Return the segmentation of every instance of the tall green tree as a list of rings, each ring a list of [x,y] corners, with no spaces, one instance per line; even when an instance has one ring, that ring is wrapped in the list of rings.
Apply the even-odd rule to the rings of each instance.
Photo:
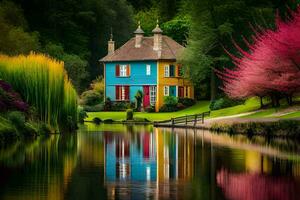
[[[274,18],[274,11],[272,2],[268,1],[260,2],[262,1],[246,0],[208,0],[194,1],[190,0],[191,10],[191,26],[187,48],[182,58],[182,61],[190,70],[189,74],[194,83],[198,88],[200,85],[211,90],[205,96],[210,96],[211,101],[215,99],[217,94],[219,84],[220,84],[213,70],[232,66],[231,61],[225,52],[224,48],[233,53],[236,52],[233,43],[233,39],[243,47],[243,37],[250,39],[249,37],[252,33],[252,30],[249,24],[258,25],[266,25],[273,24]]]

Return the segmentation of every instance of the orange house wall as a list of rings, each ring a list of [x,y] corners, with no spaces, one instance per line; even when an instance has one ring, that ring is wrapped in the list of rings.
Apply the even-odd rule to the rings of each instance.
[[[178,66],[179,65],[174,62],[166,61],[158,61],[157,66],[158,69],[157,70],[158,74],[157,79],[157,94],[156,111],[159,111],[159,107],[160,109],[164,103],[164,86],[184,86],[184,87],[188,86],[188,93],[187,96],[185,91],[185,96],[189,98],[193,98],[194,100],[194,89],[193,84],[189,80],[179,76],[177,72]],[[175,73],[175,77],[164,77],[164,67],[167,65],[172,65],[176,66]]]

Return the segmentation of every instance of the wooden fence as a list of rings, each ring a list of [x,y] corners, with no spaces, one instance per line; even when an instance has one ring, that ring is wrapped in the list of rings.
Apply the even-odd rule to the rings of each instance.
[[[182,126],[187,125],[185,126],[191,125],[196,126],[198,122],[204,123],[204,119],[205,117],[210,116],[210,111],[206,112],[204,112],[200,114],[190,115],[183,116],[175,118],[171,118],[170,120],[166,120],[162,121],[154,122],[154,126],[156,127],[163,126],[174,127],[179,125]]]

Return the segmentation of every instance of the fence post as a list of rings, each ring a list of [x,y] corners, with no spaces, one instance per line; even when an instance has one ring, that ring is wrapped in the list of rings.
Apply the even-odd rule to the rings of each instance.
[[[202,124],[204,124],[204,113],[202,113]]]
[[[172,122],[172,126],[174,126],[174,118],[171,118]]]
[[[185,117],[185,123],[187,126],[187,115],[185,115],[186,119]]]
[[[194,122],[194,126],[196,126],[197,120],[197,113],[195,116]]]

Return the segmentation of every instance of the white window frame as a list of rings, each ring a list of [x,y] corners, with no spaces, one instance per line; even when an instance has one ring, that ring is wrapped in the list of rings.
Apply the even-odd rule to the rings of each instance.
[[[169,86],[164,86],[164,96],[169,96],[170,89]]]
[[[127,65],[120,65],[120,77],[126,77],[127,76],[127,72],[128,68],[127,70]]]
[[[149,93],[150,91],[150,103],[152,106],[155,105],[156,101],[157,90],[156,86],[150,86],[149,91],[150,89]]]
[[[146,67],[146,75],[150,76],[151,74],[151,65],[147,64]]]
[[[164,68],[164,77],[170,77],[170,66],[168,65],[167,64]]]

